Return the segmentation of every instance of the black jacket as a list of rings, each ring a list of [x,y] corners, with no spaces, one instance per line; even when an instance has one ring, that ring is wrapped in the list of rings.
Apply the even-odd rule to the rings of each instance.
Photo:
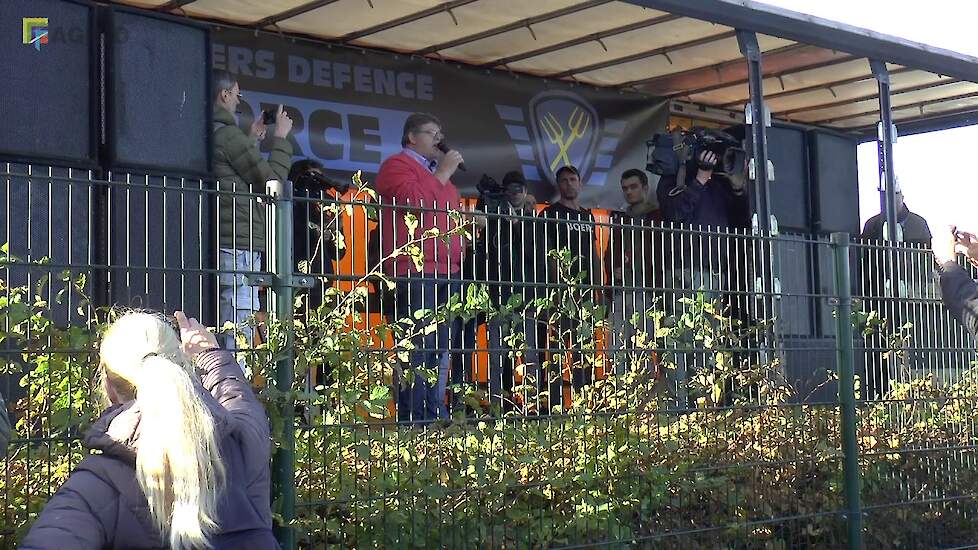
[[[150,516],[147,500],[138,483],[135,473],[135,443],[139,436],[139,402],[132,401],[109,408],[84,435],[83,445],[101,452],[84,458],[48,503],[19,547],[25,550],[44,550],[160,549],[168,547]],[[231,353],[220,349],[200,354],[196,365],[203,373],[199,389],[204,403],[215,417],[220,440],[220,452],[226,468],[227,485],[218,505],[217,515],[218,533],[210,539],[215,550],[254,550],[277,549],[278,545],[272,533],[272,515],[270,505],[271,482],[269,460],[272,448],[267,416]]]
[[[897,220],[903,231],[903,242],[922,244],[930,247],[932,235],[926,220],[922,217],[912,212],[904,205],[903,209],[897,215]],[[883,230],[885,222],[885,214],[881,213],[870,218],[865,224],[860,238],[867,240],[880,240],[884,239]]]
[[[555,261],[549,258],[549,251],[567,248],[574,262],[570,268],[570,276],[583,272],[587,274],[582,284],[601,284],[603,275],[599,270],[599,264],[595,238],[595,220],[591,210],[584,208],[574,210],[556,202],[541,211],[539,216],[550,220],[541,220],[538,226],[537,237],[538,273],[550,283],[557,283],[559,278]]]
[[[737,194],[731,189],[730,182],[726,177],[714,175],[705,186],[696,180],[696,168],[687,170],[686,184],[684,188],[677,187],[675,176],[661,176],[656,190],[658,200],[664,221],[678,223],[729,228],[750,228],[750,207],[746,191]]]
[[[655,241],[651,228],[652,224],[661,221],[660,210],[647,207],[637,212],[614,211],[610,215],[610,222],[608,243],[605,249],[604,260],[606,284],[612,287],[647,287],[656,286],[660,281],[653,275],[657,268],[661,268],[654,245]]]
[[[955,319],[962,323],[971,335],[978,337],[978,284],[970,276],[967,271],[954,261],[942,263],[939,267],[939,281],[943,303]]]
[[[476,242],[472,256],[475,267],[475,275],[479,280],[513,284],[490,285],[490,295],[505,304],[512,294],[526,290],[523,294],[525,300],[531,299],[535,294],[531,288],[525,288],[524,283],[538,283],[537,270],[537,263],[534,258],[534,233],[536,220],[532,219],[537,215],[533,208],[511,208],[506,202],[497,207],[476,206],[478,210],[488,213],[486,227],[482,230]]]
[[[297,268],[300,262],[306,262],[308,272],[316,278],[316,286],[309,291],[308,305],[309,309],[316,309],[322,302],[323,292],[331,283],[327,278],[335,273],[333,262],[338,262],[346,255],[348,245],[341,249],[336,244],[338,238],[345,238],[343,229],[342,208],[333,223],[329,222],[329,212],[322,209],[330,206],[328,200],[332,198],[322,190],[296,186],[293,192],[296,198],[294,210],[294,256]],[[321,238],[324,231],[336,232],[331,239]]]

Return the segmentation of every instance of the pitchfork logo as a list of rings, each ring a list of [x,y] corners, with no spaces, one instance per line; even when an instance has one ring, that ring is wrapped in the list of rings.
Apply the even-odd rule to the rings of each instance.
[[[594,128],[600,128],[597,114],[593,108],[576,95],[564,92],[551,92],[537,95],[530,103],[531,118],[535,122],[537,155],[539,164],[553,174],[560,166],[571,165],[577,166],[585,173],[593,161],[593,151],[597,134]]]
[[[608,171],[612,166],[614,152],[626,125],[625,121],[601,119],[593,106],[577,94],[563,91],[547,91],[537,95],[530,101],[528,112],[521,107],[502,105],[496,105],[497,112],[506,123],[506,129],[523,164],[523,173],[528,181],[554,181],[554,174],[560,166],[573,165],[578,168],[586,185],[604,186]]]

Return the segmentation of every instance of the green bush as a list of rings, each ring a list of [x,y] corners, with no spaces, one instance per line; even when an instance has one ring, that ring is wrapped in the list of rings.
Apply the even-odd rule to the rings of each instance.
[[[395,378],[435,375],[401,370],[412,337],[456,316],[520,316],[528,309],[553,327],[560,317],[574,321],[578,359],[600,367],[604,360],[590,334],[607,327],[604,312],[570,270],[572,259],[558,252],[562,286],[526,305],[517,300],[494,309],[483,286],[471,285],[444,308],[384,324],[368,326],[362,313],[367,295],[362,283],[349,292],[330,289],[322,306],[307,317],[268,324],[267,342],[245,354],[258,395],[265,402],[280,444],[286,419],[295,417],[297,516],[295,526],[305,547],[422,548],[541,548],[555,546],[772,548],[839,547],[845,544],[844,487],[838,406],[799,403],[777,360],[744,351],[762,339],[769,325],[742,326],[703,295],[687,298],[679,312],[647,311],[653,328],[628,344],[639,349],[624,376],[609,376],[578,392],[571,406],[538,410],[525,406],[505,414],[487,415],[480,387],[455,387],[471,414],[421,428],[394,424],[389,407]],[[890,400],[860,407],[858,430],[868,540],[876,546],[911,547],[976,540],[974,500],[954,498],[978,493],[972,453],[978,416],[978,373],[970,369],[956,384],[940,386],[932,377],[894,385]],[[30,397],[12,403],[18,438],[5,462],[0,484],[6,544],[19,537],[84,453],[76,437],[100,409],[93,396],[97,337],[109,314],[96,311],[85,325],[61,327],[53,323],[46,279],[37,288],[3,288],[0,311],[6,321],[0,340],[24,353],[4,364],[5,373],[18,374]],[[694,408],[679,411],[668,383],[685,353],[700,353],[705,359],[689,375],[688,394]],[[64,273],[57,279],[59,296],[79,295],[79,314],[88,313],[84,279]],[[296,376],[287,392],[273,384],[276,361],[291,357]],[[885,322],[874,315],[857,313],[852,319],[859,331],[887,330]],[[328,364],[333,375],[323,386],[307,388],[306,375]],[[427,232],[395,252],[418,256],[422,239],[447,237]],[[560,359],[544,366],[551,375],[560,372]],[[507,338],[519,350],[523,337],[516,332]],[[522,390],[532,393],[538,384],[529,379]],[[368,277],[389,285],[380,273]],[[913,501],[916,506],[888,506]]]

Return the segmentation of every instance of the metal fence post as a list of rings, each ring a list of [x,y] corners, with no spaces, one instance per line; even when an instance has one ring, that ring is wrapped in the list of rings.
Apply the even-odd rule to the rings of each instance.
[[[292,348],[293,327],[294,289],[292,278],[294,266],[293,227],[294,211],[292,183],[273,180],[267,183],[268,194],[272,196],[272,222],[269,226],[272,232],[270,262],[275,277],[272,286],[274,298],[271,302],[271,322],[285,323],[287,340],[282,353],[276,359],[276,388],[286,396],[281,416],[281,440],[273,459],[273,478],[275,497],[280,499],[283,524],[276,533],[283,550],[293,550],[296,544],[293,523],[295,515],[295,448],[294,444],[295,424],[294,405],[292,399],[292,390],[294,359]]]
[[[856,405],[854,385],[854,370],[853,335],[851,319],[852,309],[852,300],[850,286],[849,237],[847,233],[839,232],[831,234],[831,242],[834,253],[835,283],[837,303],[837,352],[839,405],[841,413],[842,447],[844,458],[845,497],[847,514],[848,549],[863,549],[863,528],[860,489],[861,484],[856,433]]]

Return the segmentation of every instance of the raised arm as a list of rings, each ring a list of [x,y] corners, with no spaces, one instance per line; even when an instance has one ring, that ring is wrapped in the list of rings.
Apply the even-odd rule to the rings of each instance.
[[[203,386],[229,414],[239,432],[253,438],[255,443],[269,442],[269,422],[263,406],[258,400],[231,352],[219,349],[216,339],[208,330],[195,319],[189,319],[179,310],[175,315],[180,326],[181,338],[186,353],[195,360],[198,367],[202,372],[201,381]]]

